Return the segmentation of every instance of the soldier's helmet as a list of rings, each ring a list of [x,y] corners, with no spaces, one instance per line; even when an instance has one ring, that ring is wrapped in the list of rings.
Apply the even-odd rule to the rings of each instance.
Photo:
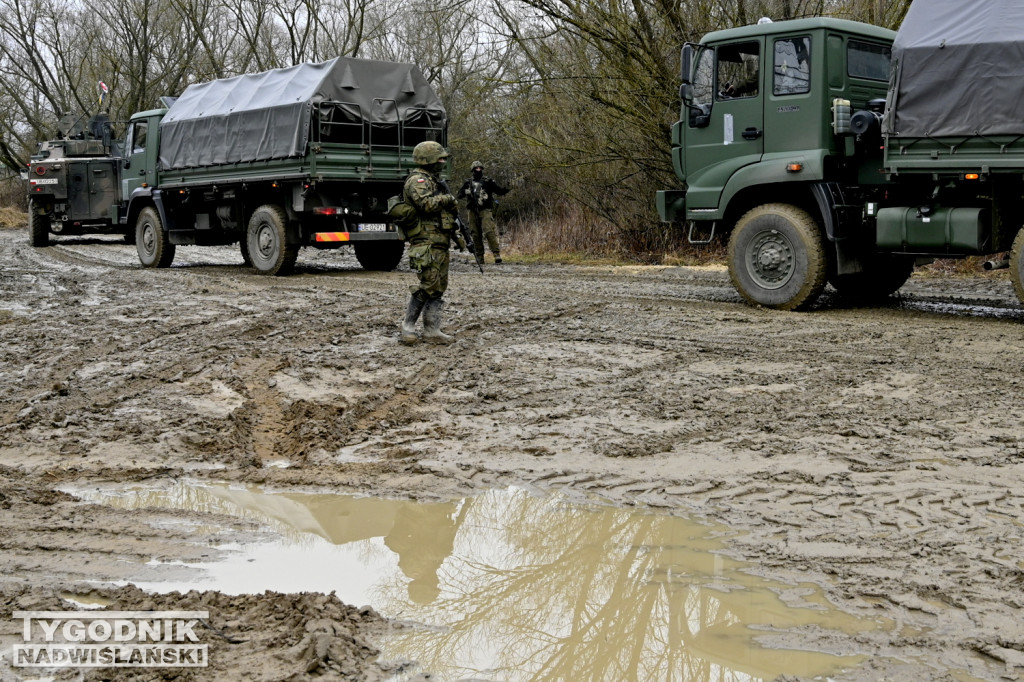
[[[413,150],[413,162],[420,166],[425,166],[437,163],[441,160],[449,157],[448,153],[441,144],[435,141],[425,141],[416,145]]]
[[[483,170],[484,164],[480,161],[474,161],[471,166],[472,169],[479,169]]]

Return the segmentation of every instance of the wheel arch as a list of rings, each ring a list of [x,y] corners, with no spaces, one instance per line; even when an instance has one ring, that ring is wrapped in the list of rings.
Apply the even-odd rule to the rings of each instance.
[[[810,183],[776,183],[746,187],[733,194],[724,212],[725,234],[730,233],[740,218],[752,209],[758,206],[773,203],[781,203],[793,205],[808,212],[822,229],[826,227],[819,204],[816,200]],[[825,232],[826,239],[830,236]]]

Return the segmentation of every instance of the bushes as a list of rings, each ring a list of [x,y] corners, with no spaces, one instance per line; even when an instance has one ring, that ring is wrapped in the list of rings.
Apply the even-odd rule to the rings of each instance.
[[[507,252],[532,260],[620,262],[636,262],[648,264],[688,265],[724,262],[726,245],[720,239],[706,246],[688,244],[686,232],[677,227],[657,223],[621,228],[576,204],[562,204],[557,206],[543,207],[535,214],[520,214],[505,218],[499,217],[508,245]]]

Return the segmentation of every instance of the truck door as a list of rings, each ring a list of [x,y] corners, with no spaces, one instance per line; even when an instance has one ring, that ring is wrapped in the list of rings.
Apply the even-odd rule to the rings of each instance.
[[[719,45],[699,52],[694,70],[692,104],[689,110],[685,133],[684,167],[686,172],[687,190],[686,198],[687,210],[717,209],[724,186],[738,169],[760,161],[763,151],[764,98],[763,37]]]
[[[129,200],[134,190],[145,185],[151,186],[155,178],[155,166],[149,161],[157,155],[148,153],[149,141],[151,137],[155,140],[155,135],[149,135],[150,122],[146,120],[137,120],[130,124],[125,142],[125,156],[126,160],[121,182],[122,186],[122,200]]]

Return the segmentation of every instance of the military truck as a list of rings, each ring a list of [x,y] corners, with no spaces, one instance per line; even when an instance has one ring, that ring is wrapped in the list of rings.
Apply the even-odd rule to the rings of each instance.
[[[134,235],[140,261],[144,267],[169,268],[178,245],[239,245],[243,260],[264,275],[286,275],[292,270],[301,246],[332,250],[349,244],[365,269],[391,270],[401,261],[404,243],[387,217],[387,198],[400,193],[411,164],[412,148],[425,139],[446,143],[447,119],[444,107],[417,67],[412,65],[341,57],[321,63],[312,63],[191,85],[178,98],[164,98],[165,107],[136,113],[129,120],[118,167],[117,199],[108,207],[114,223]]]
[[[1022,88],[1019,56],[1024,45],[1024,14],[1008,0],[992,0],[983,6],[951,0],[915,0],[898,32],[828,17],[772,22],[713,32],[682,48],[681,116],[672,129],[672,162],[683,187],[657,192],[656,203],[662,220],[688,224],[691,242],[701,242],[728,233],[728,267],[734,287],[748,302],[780,310],[810,307],[829,282],[842,294],[864,301],[886,298],[905,283],[917,261],[1007,252],[1009,258],[993,261],[1008,265],[1018,297],[1024,302],[1024,231],[1024,119],[1017,108]]]
[[[84,122],[85,115],[66,115],[59,121],[55,138],[41,143],[31,157],[27,172],[28,207],[30,244],[37,247],[49,246],[51,235],[78,235],[90,233],[122,233],[128,241],[134,237],[134,230],[127,230],[112,217],[111,208],[118,200],[118,164],[119,149],[114,137],[112,123],[105,114],[97,114]]]

